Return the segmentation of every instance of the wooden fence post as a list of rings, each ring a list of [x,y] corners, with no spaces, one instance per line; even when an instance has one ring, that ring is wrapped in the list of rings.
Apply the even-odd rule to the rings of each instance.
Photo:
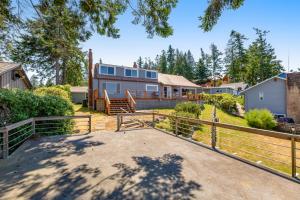
[[[120,114],[117,114],[117,131],[120,131]]]
[[[175,133],[177,137],[178,135],[178,119],[176,115],[175,120]]]
[[[92,116],[90,114],[89,119],[89,133],[93,132],[92,131]]]
[[[35,135],[36,134],[35,125],[35,118],[31,118],[33,119],[32,124],[32,135]]]
[[[8,158],[9,152],[9,132],[7,128],[5,126],[3,134],[3,158],[6,159]]]
[[[155,114],[153,110],[152,117],[152,126],[154,127],[155,118]]]
[[[292,135],[291,142],[291,155],[292,171],[292,177],[296,178],[296,144],[295,139]]]

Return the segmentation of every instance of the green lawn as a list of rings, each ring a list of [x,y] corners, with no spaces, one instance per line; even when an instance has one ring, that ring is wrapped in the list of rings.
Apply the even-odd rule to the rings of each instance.
[[[272,168],[282,172],[290,174],[291,172],[291,167],[289,165],[291,164],[290,153],[290,142],[283,140],[249,133],[240,131],[232,130],[221,128],[217,128],[217,147],[222,150],[231,153],[235,155],[261,164]],[[217,108],[217,116],[221,123],[231,124],[239,126],[249,127],[246,120],[240,117],[235,116],[227,113]],[[211,145],[211,127],[207,125],[199,125],[195,128],[199,130],[197,130],[193,133],[192,138],[197,141],[204,143],[204,144]],[[201,113],[200,119],[205,120],[212,120],[213,105],[205,105],[205,109]],[[169,119],[164,119],[155,126],[168,131],[172,131]],[[159,113],[168,114],[174,112],[174,109],[156,109]]]

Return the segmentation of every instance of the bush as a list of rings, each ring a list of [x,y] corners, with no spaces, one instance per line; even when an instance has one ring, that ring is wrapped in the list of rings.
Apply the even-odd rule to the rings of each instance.
[[[71,99],[71,95],[70,86],[68,85],[56,85],[58,86],[42,87],[38,88],[35,90],[34,91],[35,94],[42,96],[49,95],[53,96],[57,96],[63,98],[67,100],[69,100]]]
[[[201,94],[201,98],[204,102],[208,104],[215,105],[219,108],[226,112],[231,113],[236,112],[237,110],[237,105],[236,107],[237,102],[237,98],[234,96],[233,95],[224,93],[225,94]]]
[[[194,115],[193,118],[199,118],[200,114],[201,116],[201,112],[204,108],[203,105],[195,104],[197,103],[187,102],[183,102],[185,103],[180,103],[176,105],[175,110],[176,113],[181,112],[189,113]]]
[[[43,116],[55,116],[53,115],[59,116],[70,115],[74,114],[73,106],[72,106],[71,102],[63,97],[56,96],[47,94],[47,92],[43,93],[43,95],[40,95],[42,92],[38,95],[36,92],[17,90],[19,89],[14,90],[0,89],[0,106],[6,107],[10,112],[8,119],[5,119],[6,123],[13,123],[27,119],[32,117]],[[55,90],[60,90],[59,88]],[[41,91],[46,91],[45,89]]]
[[[273,129],[275,126],[276,128],[277,123],[272,114],[269,110],[265,109],[253,109],[246,113],[245,118],[250,126],[252,127],[264,129]]]

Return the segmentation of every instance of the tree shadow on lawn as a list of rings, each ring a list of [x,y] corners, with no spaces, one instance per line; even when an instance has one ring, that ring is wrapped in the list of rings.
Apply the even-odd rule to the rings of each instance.
[[[7,160],[0,160],[0,199],[7,193],[11,193],[14,191],[14,198],[38,199],[42,199],[45,194],[55,189],[59,193],[68,194],[71,190],[74,194],[79,195],[87,191],[84,187],[80,186],[85,182],[85,178],[81,175],[89,174],[96,178],[101,172],[99,168],[91,168],[85,164],[81,164],[71,169],[65,159],[67,157],[74,155],[81,156],[85,154],[87,148],[103,145],[103,142],[90,140],[92,136],[85,135],[87,136],[72,136],[72,139],[65,140],[70,136],[57,136],[43,137],[36,139],[29,140],[16,150],[12,156]],[[59,176],[54,183],[45,188],[44,181],[51,180],[55,176]]]

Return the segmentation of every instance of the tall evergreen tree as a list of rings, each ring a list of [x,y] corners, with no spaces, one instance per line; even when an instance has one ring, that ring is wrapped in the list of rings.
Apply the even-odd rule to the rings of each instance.
[[[209,70],[210,70],[210,75],[211,73],[215,86],[215,82],[216,78],[221,78],[222,73],[223,69],[222,64],[222,59],[221,57],[222,53],[220,52],[215,44],[211,44],[210,49],[211,49],[211,53],[210,57],[211,63]]]
[[[192,80],[194,79],[195,63],[195,61],[191,52],[190,51],[189,49],[188,51],[185,55],[185,61],[186,63],[184,67],[185,67],[184,70],[184,74],[183,74],[187,79]]]
[[[224,57],[226,72],[232,82],[236,82],[243,81],[245,78],[246,69],[245,71],[246,60],[246,50],[244,47],[244,42],[247,38],[243,35],[235,31],[231,31],[230,38],[227,44],[227,47],[225,53],[225,59]]]
[[[168,68],[168,72],[169,74],[173,74],[175,69],[175,48],[174,50],[170,44],[167,51],[167,56]]]
[[[141,68],[143,67],[143,61],[141,56],[140,56],[137,61],[137,65],[140,69]]]
[[[208,55],[204,53],[203,49],[201,47],[200,52],[201,50],[201,55],[196,65],[195,76],[196,81],[198,84],[202,84],[207,82],[209,75],[210,77],[209,70],[209,57]]]
[[[168,72],[167,63],[167,59],[165,50],[162,50],[162,53],[159,59],[159,63],[158,68],[159,72],[163,73],[167,73]]]
[[[251,85],[254,85],[260,82],[273,76],[278,74],[283,71],[283,67],[281,65],[281,61],[277,59],[274,48],[268,43],[266,39],[267,31],[263,31],[258,29],[253,29],[256,31],[257,39],[250,45],[248,50],[247,53],[247,64],[246,69],[247,67],[246,78],[246,82]]]

